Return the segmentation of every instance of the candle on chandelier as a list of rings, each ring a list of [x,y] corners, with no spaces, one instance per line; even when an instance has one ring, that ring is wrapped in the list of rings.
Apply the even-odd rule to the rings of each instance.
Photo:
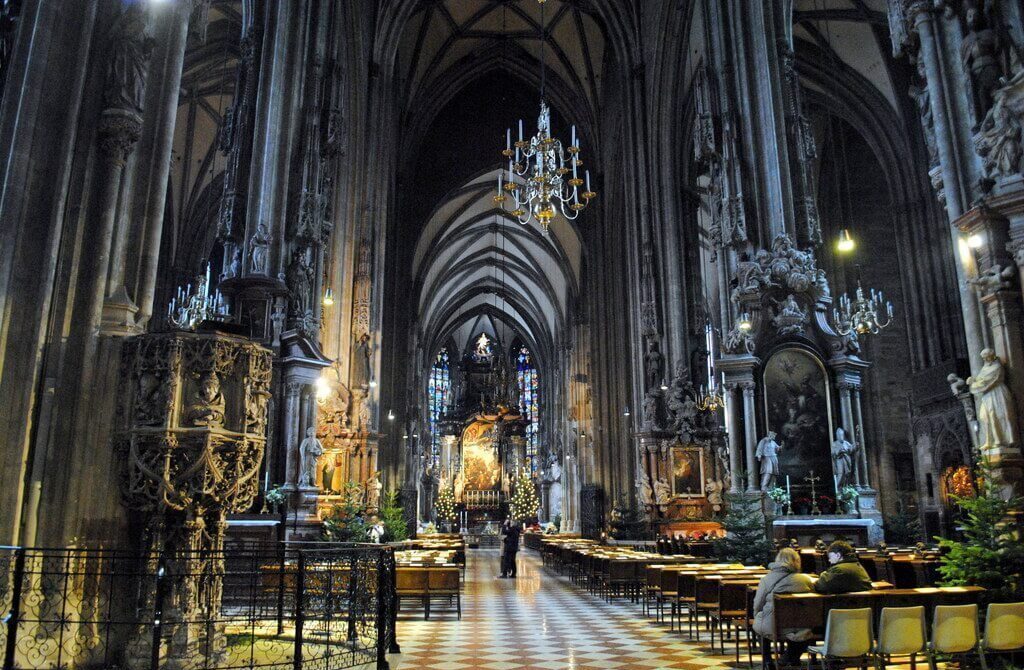
[[[576,145],[576,129],[575,125],[572,125],[571,130],[571,146],[575,147]]]
[[[501,196],[502,192],[502,175],[500,171],[499,171],[497,179],[497,195]]]
[[[588,169],[585,173],[586,183],[586,188],[587,192],[591,192],[590,177],[589,171]]]
[[[512,149],[511,148],[511,132],[510,128],[506,130],[506,150]]]
[[[521,118],[518,122],[518,137],[520,142],[524,141],[523,140],[523,122]]]

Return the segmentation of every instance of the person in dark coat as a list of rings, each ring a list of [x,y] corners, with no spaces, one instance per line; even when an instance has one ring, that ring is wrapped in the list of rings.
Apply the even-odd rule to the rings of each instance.
[[[859,560],[853,547],[845,541],[835,541],[828,547],[827,557],[831,566],[820,575],[815,585],[815,589],[818,593],[829,594],[838,594],[871,590],[872,586],[870,578]]]
[[[516,564],[516,555],[519,549],[520,529],[519,525],[510,518],[505,523],[502,534],[503,538],[502,551],[502,575],[514,578],[517,576]]]

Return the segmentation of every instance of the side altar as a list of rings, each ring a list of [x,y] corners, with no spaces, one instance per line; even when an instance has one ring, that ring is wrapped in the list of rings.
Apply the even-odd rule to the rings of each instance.
[[[722,315],[726,324],[707,323],[706,364],[696,371],[680,364],[670,384],[666,384],[656,333],[647,336],[643,422],[635,437],[637,452],[637,498],[656,524],[667,528],[680,521],[714,520],[721,515],[724,493],[762,496],[765,514],[776,517],[776,532],[788,533],[799,526],[801,536],[832,530],[843,519],[869,542],[881,541],[883,529],[871,472],[861,393],[870,364],[862,358],[858,327],[841,334],[829,316],[833,302],[825,272],[817,267],[812,251],[798,249],[787,235],[777,235],[769,248],[740,255],[730,284],[732,308]],[[794,511],[804,512],[799,524],[787,523]]]

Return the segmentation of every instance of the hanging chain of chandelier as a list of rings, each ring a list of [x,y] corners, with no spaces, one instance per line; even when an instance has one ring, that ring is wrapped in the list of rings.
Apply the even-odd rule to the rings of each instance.
[[[541,6],[541,100],[536,134],[528,139],[524,138],[522,118],[518,123],[517,141],[513,144],[511,128],[506,130],[506,148],[501,152],[507,163],[507,174],[499,172],[494,202],[524,225],[536,220],[546,236],[552,220],[559,212],[567,220],[575,220],[597,194],[591,187],[589,169],[580,174],[582,164],[575,124],[571,129],[571,141],[568,146],[552,135],[550,110],[545,99],[545,54],[546,28],[544,24],[544,0],[537,0]]]

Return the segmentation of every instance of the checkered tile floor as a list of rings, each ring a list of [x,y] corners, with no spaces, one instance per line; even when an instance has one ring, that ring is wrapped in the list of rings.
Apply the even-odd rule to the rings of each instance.
[[[403,654],[390,656],[391,667],[406,670],[417,668],[451,669],[488,668],[496,670],[536,668],[577,670],[607,668],[652,670],[662,668],[697,670],[734,667],[734,657],[712,654],[706,632],[699,641],[688,640],[684,635],[643,616],[640,606],[618,598],[612,605],[572,585],[568,579],[542,567],[534,551],[520,551],[518,562],[519,579],[496,579],[498,568],[497,550],[469,550],[463,601],[463,619],[457,620],[455,612],[442,608],[443,602],[432,606],[430,621],[424,621],[422,610],[409,609],[401,611],[397,634]]]

